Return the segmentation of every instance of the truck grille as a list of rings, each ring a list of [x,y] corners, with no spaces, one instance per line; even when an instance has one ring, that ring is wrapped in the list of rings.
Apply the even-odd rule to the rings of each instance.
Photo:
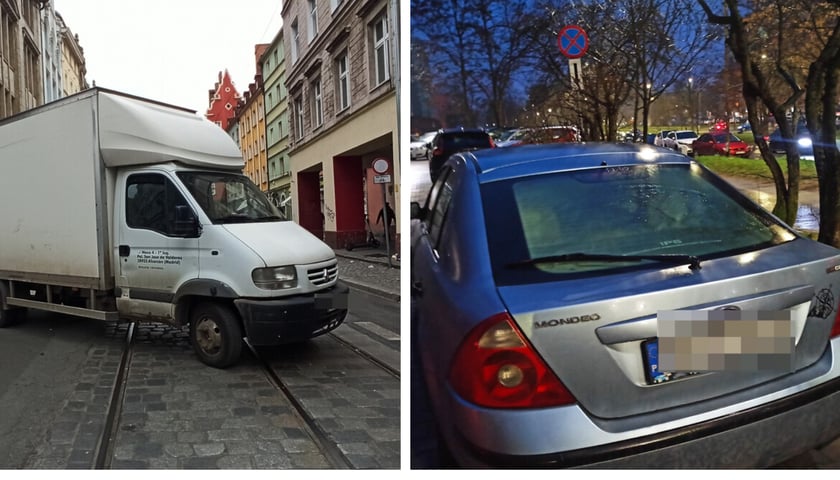
[[[338,272],[337,264],[335,264],[330,266],[308,270],[307,275],[310,283],[317,286],[328,284],[335,280],[337,278]]]

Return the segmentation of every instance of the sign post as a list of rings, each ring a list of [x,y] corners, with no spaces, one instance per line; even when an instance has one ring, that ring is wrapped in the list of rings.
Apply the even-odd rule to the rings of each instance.
[[[380,157],[373,160],[372,165],[375,174],[374,179],[374,184],[381,184],[383,204],[382,209],[385,237],[386,251],[389,267],[393,267],[391,262],[390,243],[390,219],[387,207],[387,200],[386,185],[391,182],[390,167],[390,162],[384,158]]]
[[[569,59],[569,66],[572,88],[580,95],[583,87],[581,58],[587,51],[589,44],[589,38],[585,31],[582,27],[575,25],[567,25],[562,28],[558,34],[558,47],[563,55]],[[582,120],[582,115],[579,111],[580,120],[578,121],[582,124],[578,127],[583,129]]]
[[[562,28],[558,34],[558,47],[563,55],[569,59],[570,73],[573,85],[578,89],[582,88],[582,76],[580,59],[587,51],[589,44],[588,36],[581,26],[573,25],[567,25]]]

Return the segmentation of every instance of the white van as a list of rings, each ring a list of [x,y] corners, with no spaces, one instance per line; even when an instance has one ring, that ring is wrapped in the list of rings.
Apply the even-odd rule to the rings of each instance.
[[[255,185],[241,173],[244,164],[238,147],[222,129],[191,111],[97,87],[0,121],[0,328],[21,320],[27,308],[104,320],[151,321],[189,327],[191,342],[200,360],[220,369],[238,362],[244,336],[251,345],[275,345],[302,341],[335,329],[346,317],[348,289],[338,278],[336,254],[330,247],[295,223],[285,220]]]

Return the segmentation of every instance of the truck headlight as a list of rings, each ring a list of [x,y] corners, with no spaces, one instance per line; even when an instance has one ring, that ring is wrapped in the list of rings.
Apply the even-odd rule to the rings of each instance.
[[[293,288],[297,286],[297,280],[295,266],[284,266],[282,267],[275,267],[255,269],[252,273],[252,278],[255,285],[259,288],[270,290],[277,290]]]
[[[812,142],[811,138],[805,137],[803,137],[797,140],[800,147],[804,147],[805,148],[810,147],[812,146]]]

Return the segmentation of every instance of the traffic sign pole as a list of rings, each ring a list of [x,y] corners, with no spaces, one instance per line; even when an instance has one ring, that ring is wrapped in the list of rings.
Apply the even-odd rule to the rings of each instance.
[[[386,253],[389,267],[393,267],[391,262],[390,233],[390,220],[387,207],[387,195],[386,191],[387,183],[391,183],[390,168],[390,163],[387,159],[381,158],[376,158],[372,163],[375,174],[374,183],[381,183],[383,207],[382,207]]]
[[[578,100],[583,88],[582,71],[582,64],[580,59],[587,51],[589,44],[589,39],[584,29],[576,25],[566,25],[558,32],[558,47],[563,55],[569,59],[569,68],[573,92],[577,90]],[[579,128],[583,129],[582,119],[582,115],[579,111]]]

